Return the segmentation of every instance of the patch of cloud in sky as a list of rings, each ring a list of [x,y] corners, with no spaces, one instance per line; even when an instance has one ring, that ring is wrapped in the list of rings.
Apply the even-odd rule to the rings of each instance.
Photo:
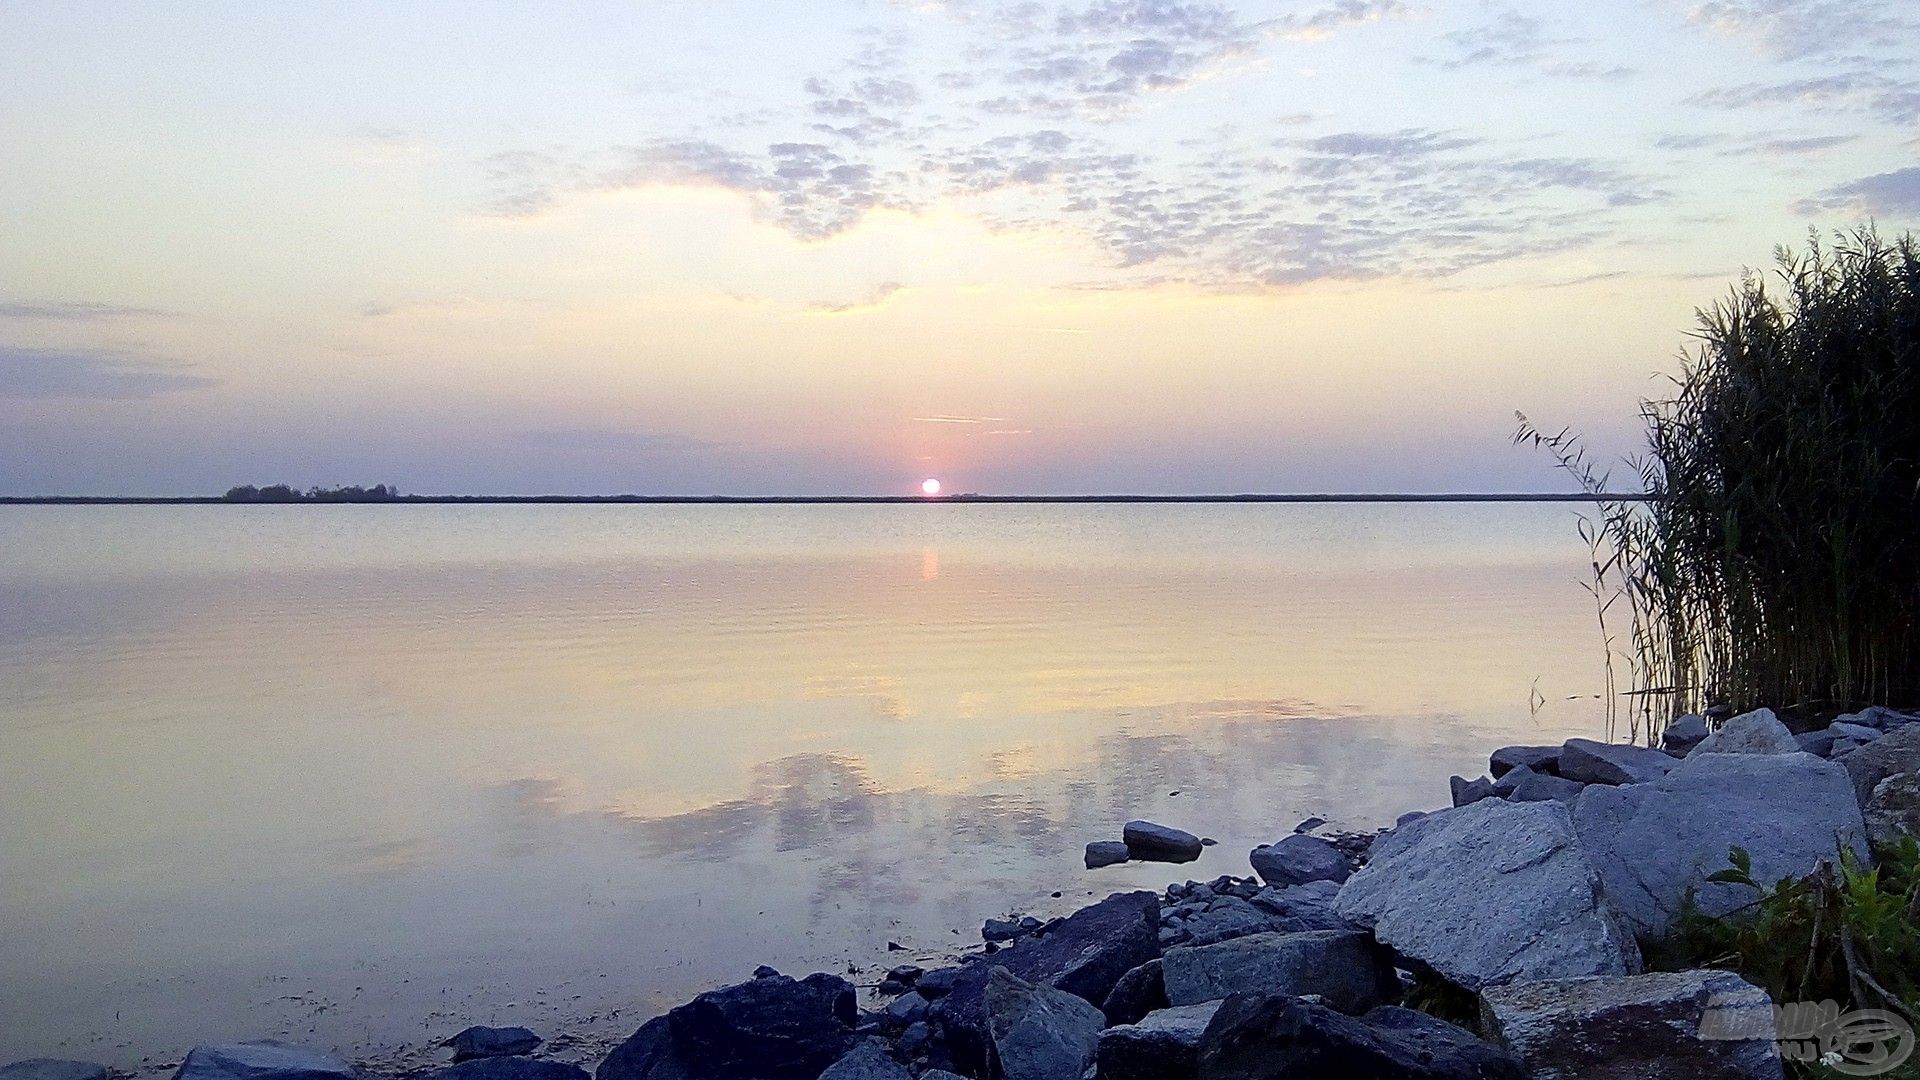
[[[201,389],[217,384],[214,379],[174,370],[103,350],[36,348],[0,345],[0,398],[73,398],[115,400],[141,400],[171,393]]]
[[[1920,214],[1920,167],[1910,167],[1889,172],[1865,177],[1827,189],[1796,204],[1798,212],[1813,214],[1837,211],[1867,215]]]

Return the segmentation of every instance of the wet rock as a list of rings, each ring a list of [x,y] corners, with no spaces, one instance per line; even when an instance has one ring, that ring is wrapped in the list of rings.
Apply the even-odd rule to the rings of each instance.
[[[1508,800],[1515,802],[1551,802],[1571,803],[1587,785],[1555,775],[1535,773],[1526,777],[1516,785]]]
[[[1863,817],[1870,843],[1877,845],[1892,845],[1907,837],[1920,837],[1920,773],[1900,773],[1880,781],[1869,798]]]
[[[1084,859],[1086,869],[1094,869],[1127,862],[1130,857],[1128,845],[1118,841],[1096,841],[1086,845]]]
[[[1661,734],[1662,748],[1671,754],[1683,756],[1691,752],[1710,735],[1710,731],[1703,716],[1695,714],[1688,714],[1677,718],[1665,726]]]
[[[1865,857],[1865,828],[1842,766],[1802,753],[1711,753],[1697,751],[1659,782],[1618,787],[1589,787],[1574,804],[1572,819],[1581,844],[1596,868],[1610,902],[1638,935],[1664,937],[1678,916],[1688,889],[1696,890],[1696,902],[1707,915],[1723,915],[1753,900],[1751,888],[1705,881],[1710,873],[1727,867],[1729,849],[1737,845],[1751,853],[1755,880],[1770,882],[1811,872],[1822,861],[1835,860],[1837,836]]]
[[[1345,855],[1327,840],[1303,834],[1291,834],[1276,842],[1253,849],[1249,857],[1253,869],[1267,885],[1282,887],[1320,881],[1342,882],[1351,875],[1352,867]]]
[[[1637,1080],[1648,1077],[1724,1078],[1728,1080],[1778,1080],[1784,1074],[1775,1039],[1773,1004],[1765,992],[1727,971],[1693,971],[1522,983],[1486,989],[1481,996],[1483,1031],[1522,1058],[1535,1080]]]
[[[982,924],[981,937],[988,942],[1007,942],[1019,937],[1022,931],[1018,921],[998,919],[988,919]]]
[[[1156,861],[1187,862],[1198,858],[1204,848],[1200,839],[1191,833],[1167,826],[1142,820],[1126,822],[1123,828],[1123,840],[1131,858]]]
[[[430,1080],[590,1080],[589,1075],[584,1069],[574,1064],[509,1055],[473,1058],[432,1073]]]
[[[1171,950],[1161,959],[1167,998],[1173,1006],[1192,1005],[1244,992],[1320,995],[1331,1007],[1349,1012],[1362,1011],[1398,995],[1399,985],[1387,954],[1377,947],[1370,934],[1360,931],[1312,931],[1295,934],[1261,934],[1203,947],[1184,947]]]
[[[1342,886],[1334,906],[1338,916],[1373,930],[1379,940],[1435,969],[1443,977],[1471,989],[1517,980],[1637,972],[1642,961],[1632,936],[1603,899],[1599,873],[1576,839],[1567,807],[1555,802],[1522,803],[1494,800],[1437,812],[1391,833],[1375,846],[1369,863]],[[1634,791],[1646,785],[1591,790]]]
[[[525,1027],[501,1027],[471,1026],[442,1042],[442,1046],[453,1049],[453,1062],[458,1063],[477,1058],[525,1055],[533,1053],[544,1041]]]
[[[1524,1066],[1509,1052],[1479,1040],[1463,1029],[1410,1009],[1383,1007],[1358,1018],[1283,995],[1235,995],[1221,1005],[1200,1041],[1197,1080],[1527,1080]]]
[[[1557,764],[1562,748],[1558,746],[1538,746],[1517,745],[1498,748],[1489,756],[1490,775],[1497,780],[1512,769],[1524,767],[1532,771],[1552,774],[1557,772]]]
[[[1663,751],[1637,745],[1618,743],[1606,743],[1577,738],[1566,741],[1559,762],[1559,773],[1563,778],[1583,783],[1616,785],[1644,783],[1659,779],[1674,767],[1676,759]]]
[[[1800,748],[1790,732],[1771,710],[1762,708],[1730,719],[1695,748],[1694,754],[1783,754],[1799,752]]]
[[[197,1046],[191,1050],[175,1074],[175,1080],[353,1080],[356,1074],[352,1066],[332,1053],[266,1040],[248,1042]]]
[[[108,1080],[108,1071],[105,1066],[95,1063],[63,1059],[35,1058],[15,1062],[0,1067],[0,1080]]]
[[[1197,1074],[1199,1044],[1220,1002],[1207,1003],[1158,1010],[1141,1019],[1138,1023],[1111,1027],[1100,1033],[1096,1053],[1099,1080],[1184,1080]]]
[[[912,1080],[912,1074],[889,1054],[885,1040],[868,1039],[863,1041],[820,1074],[819,1080]]]
[[[1920,772],[1920,723],[1899,728],[1868,746],[1863,746],[1841,759],[1836,752],[1836,758],[1849,774],[1859,805],[1864,809],[1874,790],[1883,779],[1900,773]]]
[[[1057,1080],[1080,1077],[1093,1060],[1104,1019],[1099,1010],[1075,995],[1020,979],[1002,968],[992,970],[985,991],[986,1022],[1001,1075],[1007,1080]]]
[[[1484,777],[1469,781],[1463,777],[1455,775],[1449,778],[1451,802],[1454,807],[1466,806],[1481,800],[1495,797],[1496,792],[1493,782]]]
[[[852,1048],[858,1015],[854,987],[836,975],[814,974],[801,981],[782,975],[759,979],[703,994],[642,1026],[603,1061],[596,1072],[597,1080],[812,1080]]]
[[[1165,989],[1162,959],[1155,959],[1129,971],[1119,981],[1100,1007],[1108,1025],[1134,1024],[1153,1011],[1169,1007]]]

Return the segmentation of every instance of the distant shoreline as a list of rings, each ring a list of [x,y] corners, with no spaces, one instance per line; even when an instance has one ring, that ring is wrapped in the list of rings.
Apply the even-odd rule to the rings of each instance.
[[[1633,493],[1434,493],[1308,493],[1300,494],[1142,495],[1103,494],[1075,495],[827,496],[465,495],[407,495],[376,499],[235,500],[217,496],[0,496],[0,505],[206,505],[261,506],[509,504],[761,505],[1027,504],[1330,503],[1446,503],[1609,502],[1645,501],[1649,496]]]

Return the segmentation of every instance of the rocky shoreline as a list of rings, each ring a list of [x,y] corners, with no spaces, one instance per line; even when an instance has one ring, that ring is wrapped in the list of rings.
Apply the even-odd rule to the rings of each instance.
[[[1782,1077],[1783,1064],[1774,1005],[1764,992],[1727,970],[1648,971],[1641,946],[1670,934],[1689,900],[1708,915],[1727,915],[1752,900],[1752,889],[1707,879],[1736,847],[1749,853],[1756,881],[1806,875],[1847,849],[1869,861],[1871,847],[1920,833],[1920,716],[1876,707],[1796,735],[1767,709],[1735,717],[1684,717],[1667,727],[1661,749],[1583,740],[1495,749],[1483,778],[1453,777],[1450,808],[1410,812],[1377,833],[1336,833],[1315,817],[1248,853],[1253,874],[1110,895],[1065,917],[987,919],[979,946],[948,966],[896,965],[866,993],[838,974],[785,975],[764,966],[744,982],[708,992],[649,1021],[595,1063],[592,1080],[1080,1080],[1235,1080],[1239,1078]],[[431,1070],[360,1068],[326,1051],[266,1041],[196,1047],[176,1069],[177,1080],[332,1080],[431,1073],[434,1080],[590,1080],[577,1045],[555,1047],[524,1028],[470,1028],[445,1041],[447,1063]],[[1087,872],[1129,861],[1189,862],[1211,841],[1165,825],[1138,820],[1085,851]],[[107,1080],[108,1070],[90,1063],[37,1059],[0,1067],[0,1080]],[[1452,1000],[1457,1024],[1414,1007]]]

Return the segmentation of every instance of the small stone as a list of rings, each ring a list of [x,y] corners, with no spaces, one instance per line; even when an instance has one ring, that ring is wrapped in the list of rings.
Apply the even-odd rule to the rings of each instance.
[[[1028,915],[1021,918],[1018,923],[1020,928],[1023,933],[1031,933],[1040,929],[1043,925],[1042,921],[1036,917]]]
[[[914,964],[903,964],[890,969],[887,977],[910,987],[924,974],[924,969]]]
[[[1327,819],[1317,816],[1310,816],[1299,823],[1293,828],[1293,833],[1309,833],[1323,825],[1327,824]]]
[[[891,1028],[900,1029],[922,1020],[926,1019],[930,1005],[927,999],[917,994],[903,994],[892,1001],[882,1013],[884,1023]]]
[[[917,993],[929,999],[937,999],[951,992],[960,976],[960,969],[950,967],[937,969],[926,973],[916,980],[914,988]]]
[[[1163,960],[1157,958],[1128,971],[1117,983],[1101,1007],[1108,1026],[1135,1023],[1155,1010],[1167,1008],[1170,1004],[1166,995],[1163,973]]]
[[[1505,798],[1511,797],[1515,791],[1525,780],[1538,774],[1526,766],[1522,765],[1510,769],[1494,783],[1494,790],[1496,795]]]
[[[875,988],[875,992],[882,996],[892,996],[902,994],[909,989],[908,985],[890,977],[881,981]]]
[[[454,1063],[478,1058],[532,1054],[544,1041],[525,1027],[496,1027],[472,1026],[443,1041],[441,1045],[452,1049]]]
[[[1001,919],[989,919],[984,922],[981,933],[983,940],[991,944],[1013,940],[1021,934],[1021,927],[1016,921]]]
[[[752,974],[755,979],[774,977],[779,975],[780,973],[777,969],[771,966],[762,964],[756,967]]]
[[[1128,862],[1130,857],[1129,847],[1124,843],[1117,841],[1097,841],[1086,844],[1084,860],[1086,869],[1094,869]]]

